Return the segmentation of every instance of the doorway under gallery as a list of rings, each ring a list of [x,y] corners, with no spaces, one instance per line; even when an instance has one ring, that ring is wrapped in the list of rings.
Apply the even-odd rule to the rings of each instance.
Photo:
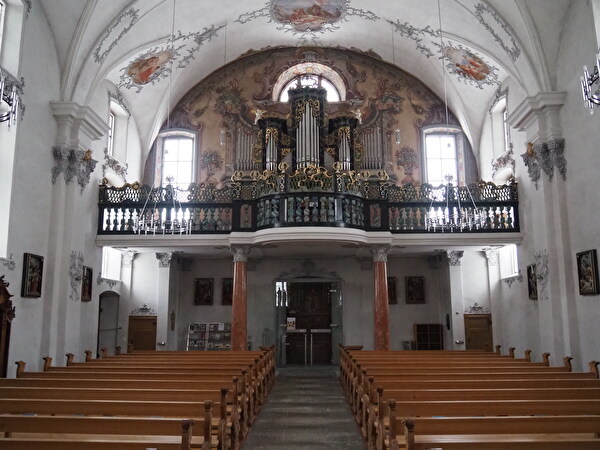
[[[337,364],[339,360],[338,349],[343,340],[341,283],[337,280],[331,280],[319,278],[301,278],[290,280],[275,281],[275,295],[277,362],[278,366],[291,365],[302,365],[307,366],[329,364]]]

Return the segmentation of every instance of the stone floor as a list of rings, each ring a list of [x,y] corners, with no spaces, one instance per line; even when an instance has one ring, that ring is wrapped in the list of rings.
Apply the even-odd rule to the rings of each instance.
[[[296,450],[364,450],[366,446],[361,438],[358,428],[344,396],[338,379],[335,366],[321,366],[279,368],[276,383],[252,428],[243,446],[243,450],[271,450],[275,449]]]

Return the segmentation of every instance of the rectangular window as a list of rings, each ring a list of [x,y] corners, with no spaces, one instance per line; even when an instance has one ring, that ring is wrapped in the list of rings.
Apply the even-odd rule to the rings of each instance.
[[[186,136],[172,136],[163,138],[162,186],[170,184],[184,190],[188,189],[189,184],[193,182],[194,139]]]
[[[107,145],[107,150],[108,154],[112,156],[113,155],[114,139],[114,138],[115,116],[112,111],[109,114],[108,126],[109,126],[108,132]]]
[[[456,137],[452,134],[439,134],[429,134],[425,136],[426,173],[427,183],[436,186],[448,183],[446,177],[450,176],[454,185],[458,184],[458,174],[456,144]]]
[[[506,107],[503,111],[503,125],[504,137],[505,151],[508,151],[510,148],[510,128],[508,122],[508,111]]]
[[[122,253],[119,251],[110,247],[103,247],[102,264],[102,269],[101,276],[106,279],[119,280],[121,279],[121,261]]]
[[[518,267],[517,248],[515,244],[508,244],[498,250],[499,261],[500,267],[500,275],[501,279],[512,277],[518,275],[519,270]]]
[[[4,19],[6,11],[6,5],[4,0],[0,0],[0,54],[2,51],[2,40],[4,28]]]

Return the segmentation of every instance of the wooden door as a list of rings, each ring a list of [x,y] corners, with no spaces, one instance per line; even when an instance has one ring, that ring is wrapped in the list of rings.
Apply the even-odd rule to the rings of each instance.
[[[156,332],[157,316],[129,316],[128,339],[128,343],[132,350],[156,350]]]
[[[306,329],[306,339],[304,333],[288,333],[286,339],[286,363],[291,364],[305,364],[305,340],[306,342],[306,363],[311,364],[311,348],[312,350],[312,364],[330,364],[332,355],[330,326],[331,322],[331,283],[310,283],[290,283],[288,289],[288,296],[287,317],[294,317],[296,321],[296,329]],[[321,332],[311,332],[311,330],[321,330]]]
[[[467,350],[477,350],[492,351],[493,346],[492,327],[491,314],[464,314],[465,327],[466,347]]]
[[[115,348],[117,344],[118,322],[119,294],[109,291],[100,294],[99,299],[99,312],[97,346],[97,352],[99,356],[101,349],[106,348],[109,354],[113,354]]]

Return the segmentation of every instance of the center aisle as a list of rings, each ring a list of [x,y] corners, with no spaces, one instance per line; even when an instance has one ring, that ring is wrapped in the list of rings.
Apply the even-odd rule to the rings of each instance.
[[[337,366],[314,366],[309,368],[303,367],[288,367],[279,369],[276,383],[251,430],[243,446],[244,450],[276,449],[295,450],[362,450],[366,448],[337,378]]]

